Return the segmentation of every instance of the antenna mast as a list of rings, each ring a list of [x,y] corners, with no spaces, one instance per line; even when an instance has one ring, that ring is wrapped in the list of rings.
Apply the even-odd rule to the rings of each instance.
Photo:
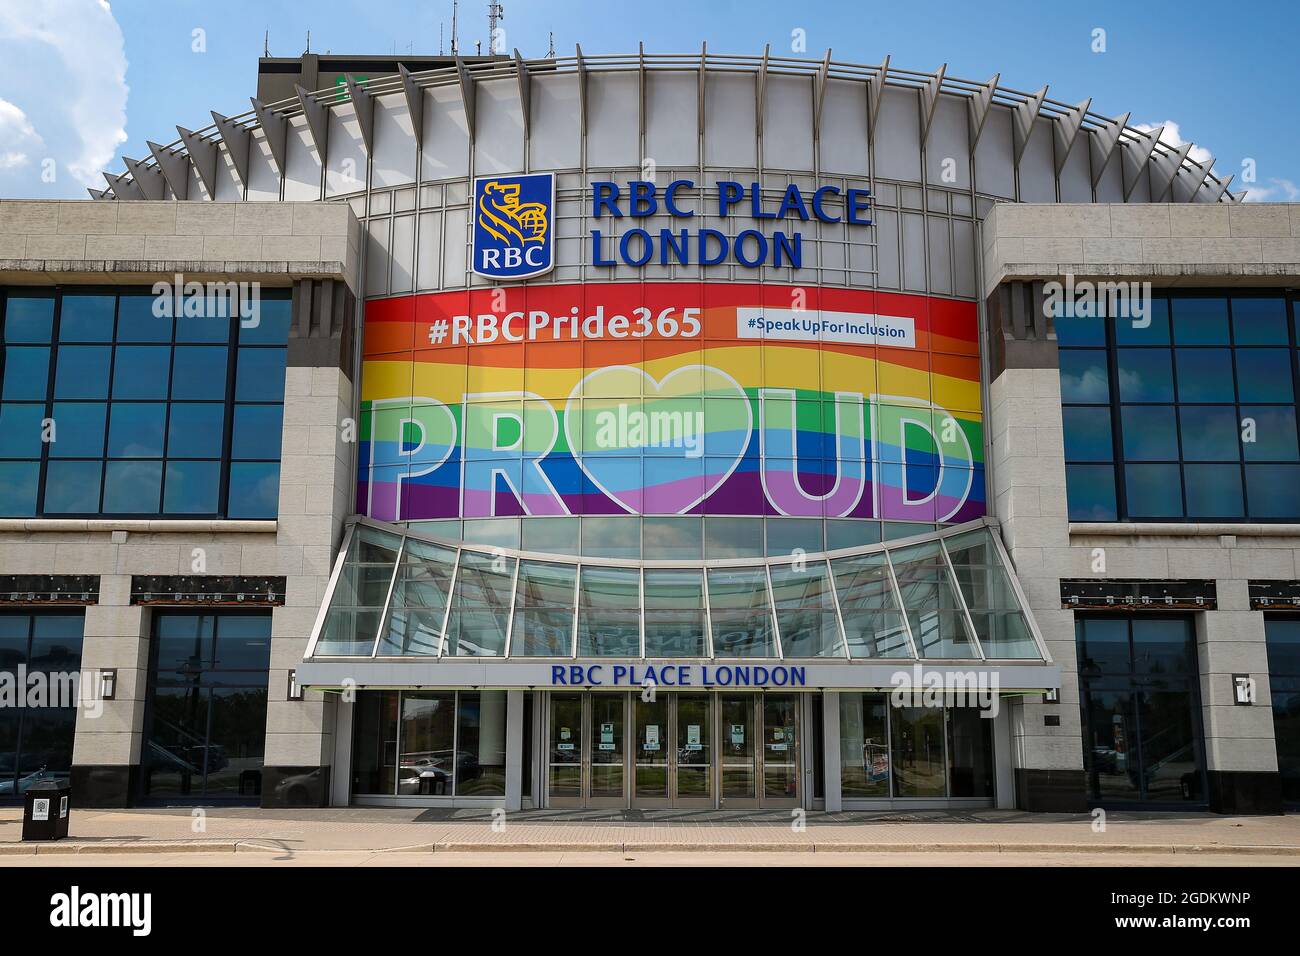
[[[454,56],[458,54],[457,25],[458,0],[453,0],[453,15],[451,29],[451,54]]]
[[[489,0],[488,6],[489,44],[489,54],[496,54],[500,52],[499,48],[497,31],[499,21],[504,19],[503,5],[495,0]]]

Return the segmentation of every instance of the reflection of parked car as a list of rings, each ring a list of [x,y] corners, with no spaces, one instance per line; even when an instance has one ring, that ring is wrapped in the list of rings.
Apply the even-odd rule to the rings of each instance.
[[[281,779],[275,786],[276,804],[292,807],[307,807],[316,805],[311,795],[320,788],[321,770],[317,768],[306,773],[290,775]],[[257,788],[260,790],[260,780]]]
[[[431,752],[402,754],[399,759],[398,778],[398,793],[429,795],[442,795],[450,792],[452,784],[453,756],[452,751],[435,751]],[[463,781],[478,778],[482,773],[477,757],[471,753],[463,751],[454,753],[454,768],[457,779]]]
[[[44,767],[40,768],[18,777],[16,783],[12,776],[0,780],[0,796],[11,796],[24,794],[31,785],[41,780],[50,780],[60,783],[66,783],[69,778],[69,774],[65,772],[49,771]]]

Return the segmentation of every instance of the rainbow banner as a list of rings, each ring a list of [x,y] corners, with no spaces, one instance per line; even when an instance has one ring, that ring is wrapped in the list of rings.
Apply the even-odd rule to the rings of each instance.
[[[771,285],[673,282],[514,287],[380,299],[366,303],[358,512],[387,521],[583,514],[694,514],[869,518],[926,522],[967,520],[984,514],[983,450],[976,306],[967,302],[883,292]]]

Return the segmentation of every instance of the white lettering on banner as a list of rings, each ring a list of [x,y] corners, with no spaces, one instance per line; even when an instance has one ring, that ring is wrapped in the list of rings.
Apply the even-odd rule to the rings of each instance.
[[[737,309],[738,337],[811,342],[817,341],[861,345],[882,345],[905,348],[916,348],[915,320],[911,317],[848,312],[799,310],[784,308],[763,308],[743,307]]]

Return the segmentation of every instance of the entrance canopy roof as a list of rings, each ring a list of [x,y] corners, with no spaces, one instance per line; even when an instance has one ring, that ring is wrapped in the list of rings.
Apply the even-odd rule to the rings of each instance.
[[[337,686],[345,675],[363,685],[506,684],[507,671],[531,686],[534,674],[560,662],[804,663],[823,676],[831,664],[843,671],[875,663],[895,672],[905,661],[937,666],[967,664],[980,671],[1007,664],[1018,676],[1008,687],[1053,687],[1057,677],[999,539],[987,519],[858,549],[755,560],[664,562],[581,558],[513,551],[437,539],[360,517],[351,523],[298,679],[306,686]],[[874,686],[860,674],[845,686]]]

